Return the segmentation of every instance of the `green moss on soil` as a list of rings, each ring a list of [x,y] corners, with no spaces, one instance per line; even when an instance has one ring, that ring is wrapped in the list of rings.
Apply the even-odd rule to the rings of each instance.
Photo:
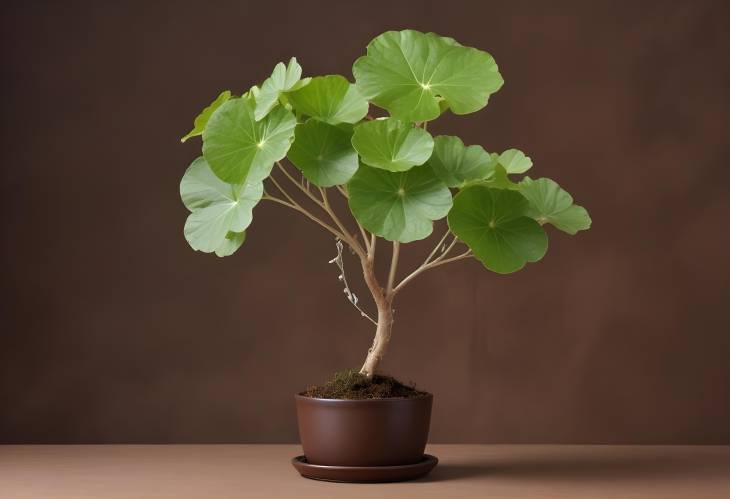
[[[311,386],[301,394],[309,397],[329,399],[355,399],[410,398],[423,396],[427,393],[417,390],[413,384],[405,384],[389,376],[375,374],[371,379],[353,369],[335,373],[332,379],[323,385]]]

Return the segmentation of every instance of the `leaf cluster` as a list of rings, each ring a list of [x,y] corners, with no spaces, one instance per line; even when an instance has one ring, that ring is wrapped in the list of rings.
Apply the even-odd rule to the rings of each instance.
[[[347,194],[350,212],[364,229],[387,240],[406,243],[427,238],[432,233],[434,221],[446,217],[451,231],[490,271],[508,274],[544,257],[548,240],[543,225],[550,224],[569,235],[590,227],[591,221],[586,209],[573,203],[573,198],[552,179],[514,178],[532,169],[533,160],[518,149],[490,153],[479,145],[465,145],[460,138],[448,135],[431,136],[425,125],[447,111],[461,116],[482,109],[504,82],[492,55],[437,34],[406,30],[385,32],[369,42],[366,53],[353,64],[354,84],[341,74],[302,78],[302,69],[295,58],[276,65],[270,77],[238,96],[226,89],[194,119],[194,127],[182,140],[202,134],[202,156],[194,160],[182,179],[180,190],[184,204],[191,212],[185,225],[185,236],[192,248],[226,257],[242,245],[254,208],[264,194],[264,184],[275,164],[286,157],[309,183],[320,188],[336,187]],[[371,104],[388,112],[386,118],[373,118],[368,114]]]

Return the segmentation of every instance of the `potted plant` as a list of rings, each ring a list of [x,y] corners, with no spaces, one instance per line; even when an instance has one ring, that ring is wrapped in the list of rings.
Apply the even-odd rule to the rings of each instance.
[[[183,231],[192,249],[224,257],[233,254],[243,243],[256,206],[267,203],[299,213],[336,238],[336,257],[330,262],[338,266],[346,298],[375,328],[374,340],[359,371],[340,373],[329,383],[296,396],[300,434],[305,454],[293,462],[304,476],[347,481],[399,480],[421,475],[433,468],[436,459],[423,454],[427,438],[432,396],[377,373],[391,337],[395,298],[422,273],[462,260],[475,259],[490,271],[507,275],[543,258],[547,249],[546,223],[572,235],[591,226],[588,212],[554,181],[546,178],[515,177],[530,170],[533,161],[517,148],[491,154],[480,145],[466,145],[456,136],[429,134],[428,124],[447,111],[461,116],[484,108],[490,96],[504,84],[492,55],[437,34],[406,30],[385,32],[373,39],[353,66],[354,84],[340,74],[302,78],[302,70],[296,59],[277,64],[268,79],[238,96],[225,90],[195,118],[193,129],[182,140],[202,134],[202,154],[187,168],[180,185],[181,199],[190,212]],[[446,218],[448,227],[420,266],[401,273],[398,266],[402,245],[426,239],[432,234],[435,221]],[[371,314],[349,287],[344,266],[345,247],[359,263],[377,313]],[[387,275],[376,275],[375,260],[383,255],[391,261]],[[381,110],[382,118],[371,115],[371,105]]]

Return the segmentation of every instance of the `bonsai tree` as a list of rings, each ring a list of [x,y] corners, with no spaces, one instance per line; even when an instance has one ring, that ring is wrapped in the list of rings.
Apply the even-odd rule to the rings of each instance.
[[[465,145],[458,136],[430,135],[428,124],[447,111],[461,116],[482,109],[504,82],[492,55],[437,34],[406,30],[384,32],[369,43],[366,54],[353,64],[354,84],[340,74],[302,78],[302,69],[295,58],[275,66],[269,78],[238,96],[226,89],[194,119],[194,127],[181,141],[202,135],[202,154],[187,168],[180,185],[181,199],[190,212],[183,232],[192,249],[224,257],[235,253],[243,243],[255,209],[262,201],[287,208],[306,217],[336,238],[337,256],[330,262],[338,266],[346,297],[359,312],[376,326],[375,335],[360,372],[370,377],[377,370],[391,338],[396,297],[422,273],[462,260],[475,259],[490,271],[502,274],[515,272],[545,256],[548,242],[544,224],[572,235],[591,226],[587,210],[573,202],[571,195],[549,178],[516,177],[533,167],[532,159],[517,149],[489,153],[481,145]],[[433,233],[435,221],[447,217],[448,227],[420,266],[399,277],[399,257],[403,245],[426,239]],[[345,246],[356,256],[378,313],[371,315],[350,288],[345,274],[343,255]],[[388,245],[390,266],[386,276],[376,276],[375,263]],[[350,213],[335,209],[332,196],[344,196]],[[370,113],[371,105],[386,111],[388,116],[374,118]]]

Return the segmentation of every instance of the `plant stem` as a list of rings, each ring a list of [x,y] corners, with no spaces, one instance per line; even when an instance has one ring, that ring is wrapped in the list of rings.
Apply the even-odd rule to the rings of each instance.
[[[451,231],[445,233],[420,267],[402,280],[399,284],[395,285],[400,252],[400,242],[394,241],[392,249],[391,262],[385,290],[380,286],[375,271],[375,254],[377,239],[376,234],[369,234],[359,222],[355,220],[363,240],[364,246],[348,231],[330,204],[326,189],[319,188],[321,199],[317,198],[312,192],[301,183],[296,181],[281,163],[277,161],[277,166],[290,182],[307,196],[310,200],[327,213],[336,226],[335,228],[307,210],[291,196],[273,176],[269,177],[276,188],[285,196],[286,200],[273,196],[266,191],[262,199],[280,204],[301,213],[350,246],[360,259],[364,279],[378,310],[377,324],[374,338],[360,372],[370,377],[374,374],[386,351],[391,338],[394,312],[393,301],[396,294],[413,279],[427,270],[472,256],[471,250],[449,259],[445,257],[459,240],[455,237],[448,246],[438,257],[434,257],[449,235]],[[347,199],[347,192],[339,185],[337,190]]]
[[[427,264],[422,265],[402,280],[393,290],[391,298],[397,294],[400,290],[417,276],[426,271],[448,263],[454,262],[463,259],[473,257],[473,255],[470,249],[465,252],[452,258],[443,259],[443,255],[437,259]],[[454,243],[453,242],[451,246],[452,248]]]
[[[356,221],[362,237],[364,242],[368,257],[371,257],[371,253],[373,248],[371,242],[371,241],[362,225],[358,222]]]
[[[442,245],[450,233],[450,229],[447,229],[445,233],[444,234],[430,253],[423,263],[423,265],[424,265],[430,262],[432,257],[436,254],[438,250]]]
[[[338,227],[343,233],[349,236],[349,232],[334,211],[329,203],[327,195],[326,189],[319,187],[320,194],[322,199],[323,209],[327,212]],[[358,246],[359,244],[355,238],[352,238]]]
[[[294,200],[283,188],[273,176],[274,175],[270,175],[269,178],[271,181],[276,187],[286,198],[290,203],[300,208],[301,208],[301,205]]]
[[[378,311],[378,317],[375,336],[360,372],[370,377],[375,373],[377,367],[384,355],[391,336],[393,318],[392,299],[388,297],[378,282],[375,272],[375,247],[377,239],[374,233],[369,236],[362,226],[356,221],[362,235],[367,252],[362,247],[357,240],[346,229],[344,225],[331,207],[325,190],[320,188],[321,201],[314,197],[311,192],[293,178],[278,161],[277,166],[291,182],[329,215],[338,228],[335,228],[323,221],[299,204],[273,177],[269,177],[277,188],[288,200],[284,200],[266,193],[261,199],[280,204],[303,214],[324,228],[336,237],[350,246],[360,259],[365,282],[372,296]],[[399,251],[399,243],[395,242],[393,248],[393,256],[389,278],[389,290],[393,286]],[[374,322],[362,309],[355,305],[365,317]],[[344,281],[344,269],[341,269]]]
[[[452,250],[458,241],[458,240],[455,236],[454,238],[451,242],[439,256],[430,263],[433,263],[438,262],[444,259],[448,253]]]
[[[276,163],[278,167],[288,179],[295,186],[301,191],[311,200],[320,207],[324,209],[324,204],[318,199],[307,189],[299,182],[291,176],[291,175],[282,164],[282,163],[277,161]]]
[[[291,183],[306,195],[313,202],[327,213],[341,231],[338,237],[350,246],[355,253],[362,258],[366,256],[366,252],[360,244],[357,239],[353,237],[340,221],[336,214],[329,205],[325,190],[320,187],[320,193],[322,196],[322,201],[315,196],[289,173],[282,163],[277,161],[276,163],[278,167]]]
[[[362,225],[353,216],[353,219],[358,227],[359,230],[362,237],[365,248],[366,254],[370,255],[372,245],[366,231]],[[345,187],[340,185],[335,186],[337,190],[345,199],[349,201],[349,195]],[[323,194],[323,198],[326,196]]]
[[[383,304],[378,306],[378,323],[375,336],[362,367],[360,373],[372,378],[376,370],[386,351],[392,334],[393,312],[391,302],[387,301]]]
[[[392,293],[397,270],[398,263],[400,250],[400,244],[397,240],[393,242],[391,264],[387,283],[386,292],[386,296],[389,297]]]
[[[360,372],[371,378],[376,371],[377,367],[384,355],[391,336],[393,319],[392,300],[384,293],[377,280],[374,269],[374,261],[369,258],[361,259],[364,279],[367,286],[372,295],[377,307],[378,315],[377,326],[375,336],[372,343]]]
[[[290,208],[303,214],[315,222],[338,238],[345,240],[345,236],[336,229],[332,227],[296,203],[293,204],[281,199],[268,195],[262,196],[262,200],[271,201]]]

